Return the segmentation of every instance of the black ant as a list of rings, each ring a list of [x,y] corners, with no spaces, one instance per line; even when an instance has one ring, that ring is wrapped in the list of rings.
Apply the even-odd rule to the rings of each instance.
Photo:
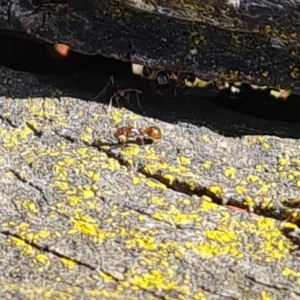
[[[106,85],[95,97],[91,98],[91,100],[95,100],[100,98],[105,94],[106,94],[107,90],[111,87],[113,88],[113,95],[110,97],[108,107],[108,114],[110,111],[114,100],[117,104],[119,108],[120,105],[119,101],[122,99],[126,99],[128,104],[129,102],[130,96],[133,92],[136,96],[136,98],[138,106],[141,110],[140,100],[139,95],[142,94],[142,91],[137,89],[129,88],[122,88],[118,86],[118,82],[114,80],[113,76],[109,77],[109,81]]]
[[[155,69],[135,64],[132,64],[132,71],[134,74],[139,75],[151,81],[151,84],[153,87],[166,88],[172,89],[175,95],[180,94],[184,91],[187,86],[187,83],[192,83],[195,81],[196,77],[192,74],[180,71],[175,72],[173,71],[167,71],[162,68]]]

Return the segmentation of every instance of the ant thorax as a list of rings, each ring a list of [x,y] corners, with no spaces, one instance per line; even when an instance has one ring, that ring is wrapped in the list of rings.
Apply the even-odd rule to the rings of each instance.
[[[141,130],[134,127],[131,127],[131,129],[129,135],[136,136],[140,136],[141,134]]]
[[[129,126],[128,127],[124,126],[117,129],[117,130],[114,134],[114,136],[119,142],[123,144],[123,146],[128,143],[147,144],[152,143],[157,140],[161,138],[161,133],[160,129],[156,126],[152,126],[141,129]]]
[[[130,127],[130,129],[126,131],[126,134],[124,131],[127,141],[128,142],[132,142],[143,143],[143,141],[149,138],[147,134],[145,133],[140,129],[134,127]]]

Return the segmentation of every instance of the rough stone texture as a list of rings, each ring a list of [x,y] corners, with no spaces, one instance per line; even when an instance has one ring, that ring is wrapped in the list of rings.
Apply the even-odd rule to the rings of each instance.
[[[1,2],[0,11],[0,28],[29,33],[34,36],[53,43],[59,42],[68,44],[75,50],[88,54],[98,54],[143,64],[153,67],[164,67],[168,69],[189,71],[206,80],[237,81],[285,88],[300,94],[299,73],[299,5],[297,1],[282,1],[275,3],[271,1],[233,1],[205,0],[199,1],[189,0],[179,1],[141,0],[137,1],[115,0],[106,1],[94,0],[69,0],[69,11],[61,10],[57,13],[41,10],[34,12],[28,0],[10,0]]]
[[[106,103],[87,101],[88,97],[76,98],[66,95],[69,93],[28,74],[1,68],[0,73],[0,207],[0,289],[1,299],[234,299],[297,299],[300,294],[300,271],[299,250],[294,248],[299,241],[298,219],[300,191],[300,142],[296,139],[257,135],[246,135],[239,137],[226,137],[205,127],[187,122],[163,121],[163,97],[142,95],[143,116],[123,108],[112,108],[108,115]],[[116,126],[123,125],[144,126],[157,125],[162,129],[163,138],[155,144],[142,146],[133,144],[121,150],[113,136]],[[243,116],[243,122],[271,129],[285,128],[287,133],[299,134],[299,125],[277,124]],[[231,128],[238,119],[236,114],[213,107],[215,123],[226,120]],[[209,118],[204,104],[205,100],[197,96],[201,114]],[[153,110],[151,118],[149,106],[158,107],[155,101],[161,102],[161,111]],[[101,139],[103,145],[92,146],[96,137]],[[100,81],[99,87],[106,82]]]

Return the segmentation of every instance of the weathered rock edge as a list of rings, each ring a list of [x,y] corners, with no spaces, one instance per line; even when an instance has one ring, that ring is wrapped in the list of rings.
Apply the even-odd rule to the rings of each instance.
[[[90,0],[84,2],[77,0],[70,1],[68,12],[52,13],[41,11],[32,14],[32,8],[27,0],[12,0],[2,2],[0,9],[0,28],[30,33],[35,36],[52,43],[59,42],[69,44],[74,50],[87,54],[100,54],[153,67],[163,67],[174,70],[180,69],[192,72],[206,80],[216,79],[230,81],[240,81],[260,85],[274,86],[292,90],[295,93],[300,93],[300,84],[298,80],[299,52],[299,38],[297,32],[300,20],[297,2],[284,2],[277,4],[266,1],[241,1],[238,7],[228,6],[225,1],[202,1],[197,4],[190,0],[179,6],[176,1],[165,1],[158,11],[141,1],[139,7],[135,7],[134,2],[112,0],[108,1]],[[161,8],[166,8],[163,14]]]

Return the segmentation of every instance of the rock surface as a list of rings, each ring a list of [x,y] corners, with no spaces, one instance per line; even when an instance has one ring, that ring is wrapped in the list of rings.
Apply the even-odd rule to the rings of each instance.
[[[299,285],[300,272],[299,247],[300,124],[279,121],[289,121],[288,104],[264,100],[247,100],[252,113],[266,118],[269,107],[279,107],[278,121],[269,121],[226,109],[217,105],[221,103],[197,90],[176,97],[167,92],[159,95],[142,80],[130,74],[130,65],[91,58],[92,71],[85,72],[77,55],[73,54],[76,68],[66,60],[56,60],[51,71],[57,70],[63,74],[39,75],[0,67],[0,289],[1,299],[169,299],[298,299],[300,294]],[[129,125],[139,127],[155,125],[161,128],[164,137],[156,143],[147,145],[130,144],[122,150],[113,135],[117,127]],[[106,84],[111,74],[126,87],[141,90],[141,110],[137,105],[134,94],[129,103],[121,98],[119,109],[116,101],[108,114],[109,93],[98,99],[90,101]],[[8,63],[8,44],[15,46],[11,62],[15,64],[23,54],[27,60],[23,70],[33,67],[29,59],[35,60],[34,68],[40,71],[41,58],[27,50],[32,48],[8,38],[0,39],[0,58]],[[94,145],[95,138],[99,138],[103,144]],[[247,109],[239,102],[247,98],[237,100],[239,108]],[[259,102],[264,109],[253,109]],[[292,109],[296,116],[293,121],[297,121],[297,109]],[[61,39],[52,35],[52,42]],[[45,60],[46,66],[51,66],[51,61]],[[12,8],[16,8],[16,2],[11,2]]]
[[[276,3],[269,1],[196,1],[192,0],[178,1],[148,1],[112,0],[108,1],[92,0],[83,1],[77,0],[70,0],[68,10],[62,9],[57,12],[41,10],[34,11],[27,0],[12,0],[3,2],[0,8],[0,28],[24,32],[53,43],[60,42],[70,45],[74,50],[88,54],[98,54],[147,65],[153,67],[164,67],[171,70],[185,70],[193,73],[206,80],[235,81],[286,88],[300,94],[299,71],[299,40],[298,31],[300,19],[298,3],[293,1]]]
[[[213,105],[209,100],[199,96],[173,97],[159,96],[145,88],[141,97],[142,111],[136,108],[134,113],[126,109],[113,108],[107,115],[108,94],[103,103],[87,100],[94,95],[107,81],[107,77],[88,77],[84,74],[68,77],[60,76],[36,76],[0,67],[0,180],[1,299],[17,298],[44,299],[232,299],[287,299],[299,297],[299,250],[295,250],[295,242],[299,241],[298,212],[300,169],[300,144],[298,140],[264,135],[253,135],[252,131],[268,133],[279,131],[299,136],[299,126],[283,123],[275,123],[232,112]],[[118,125],[146,126],[155,125],[161,128],[164,137],[153,145],[130,145],[123,150],[116,143],[113,134]],[[227,131],[227,137],[209,129],[212,124]],[[124,76],[130,87],[137,87],[139,80]],[[92,146],[96,136],[107,146]],[[195,118],[184,122],[186,115]],[[238,138],[239,129],[244,131]],[[136,107],[134,100],[130,107]],[[294,242],[287,236],[296,238]]]

